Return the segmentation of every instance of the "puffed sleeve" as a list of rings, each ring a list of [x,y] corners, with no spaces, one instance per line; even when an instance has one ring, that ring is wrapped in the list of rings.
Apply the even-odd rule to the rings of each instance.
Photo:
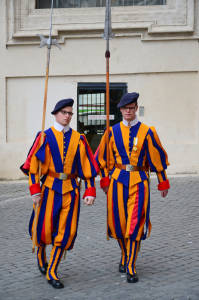
[[[44,135],[44,140],[42,145],[40,144],[41,134],[39,134],[36,139],[28,156],[29,166],[29,173],[28,171],[29,179],[29,186],[30,194],[33,195],[41,192],[40,182],[39,173],[39,160],[41,163],[41,175],[43,175],[47,173],[49,162],[49,147],[46,139]]]
[[[166,152],[161,143],[157,133],[154,127],[150,127],[150,128],[147,135],[147,158],[150,168],[151,171],[156,173],[157,174],[158,182],[159,182],[158,186],[158,190],[165,190],[170,188],[169,180],[167,178],[166,171],[167,167],[169,164],[168,160],[168,156]]]
[[[81,134],[80,139],[79,146],[78,146],[76,158],[77,158],[77,169],[78,177],[79,177],[85,181],[85,192],[83,196],[84,199],[87,196],[91,196],[96,197],[95,178],[99,172],[99,168],[89,145],[86,138],[83,134]]]

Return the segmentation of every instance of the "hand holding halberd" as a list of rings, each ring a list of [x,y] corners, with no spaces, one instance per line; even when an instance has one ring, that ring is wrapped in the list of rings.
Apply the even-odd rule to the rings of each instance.
[[[39,203],[41,200],[41,195],[39,194],[35,195],[33,195],[32,198],[34,204],[39,204]]]

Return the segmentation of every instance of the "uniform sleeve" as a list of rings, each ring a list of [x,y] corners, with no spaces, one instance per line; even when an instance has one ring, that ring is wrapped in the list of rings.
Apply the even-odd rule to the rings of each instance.
[[[83,196],[84,199],[87,196],[91,196],[96,197],[95,178],[99,172],[99,168],[93,154],[91,149],[87,141],[85,136],[83,134],[80,136],[80,140],[79,145],[77,151],[77,163],[78,177],[79,177],[85,181],[85,192]]]
[[[107,165],[107,150],[106,131],[102,137],[100,144],[95,153],[95,155],[94,155],[100,169],[100,172],[99,172],[101,180],[100,181],[100,187],[103,188],[109,186],[110,181],[109,176]],[[109,138],[109,170],[111,170],[113,168],[114,164],[114,158],[112,148],[112,132],[110,129]]]
[[[151,127],[147,135],[147,159],[149,163],[150,169],[151,171],[156,173],[157,174],[158,182],[159,182],[158,186],[158,190],[165,190],[170,188],[169,180],[167,178],[166,171],[167,167],[169,164],[168,160],[168,156],[161,143],[157,133],[154,127]]]
[[[49,164],[49,154],[48,156],[49,151],[49,147],[47,143],[47,141],[44,136],[44,141],[42,145],[40,145],[40,141],[41,135],[39,135],[38,139],[36,144],[33,145],[33,150],[30,158],[29,178],[29,186],[30,194],[32,195],[37,194],[41,192],[40,182],[39,173],[39,162],[41,162],[41,175],[43,175],[47,173]]]
[[[28,153],[25,163],[20,166],[21,171],[26,175],[29,175],[30,163],[33,153],[34,153],[37,146],[39,142],[40,138],[40,133],[39,131]]]

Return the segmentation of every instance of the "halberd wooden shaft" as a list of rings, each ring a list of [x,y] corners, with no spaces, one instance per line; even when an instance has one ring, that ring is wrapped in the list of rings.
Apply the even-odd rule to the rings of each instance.
[[[104,33],[103,37],[106,41],[106,50],[105,54],[106,60],[106,152],[107,158],[106,156],[107,162],[107,175],[109,178],[110,161],[109,142],[109,137],[110,117],[109,119],[110,111],[110,93],[109,74],[109,61],[110,57],[109,44],[109,39],[113,37],[112,31],[111,28],[111,7],[110,0],[106,0],[105,22]],[[109,240],[108,231],[108,192],[107,194],[107,231],[106,229],[107,235],[107,240]]]
[[[49,72],[50,54],[50,50],[51,49],[47,48],[47,61],[46,72],[45,85],[44,96],[43,107],[42,124],[42,128],[40,142],[40,147],[43,143],[44,139],[45,119],[46,114],[47,98],[48,84]],[[38,209],[39,205],[37,202],[35,205],[35,212],[33,229],[32,246],[32,253],[36,252],[35,251],[36,239],[37,230],[38,216]],[[39,161],[38,174],[39,180],[40,182],[41,172],[42,174],[41,165],[41,161]]]
[[[109,103],[110,101],[110,97],[109,80],[109,63],[110,53],[108,49],[105,54],[106,60],[106,138],[107,162],[107,172],[109,177],[110,161],[109,144],[109,131],[110,123],[109,119],[110,109]],[[108,231],[108,218],[107,221],[107,240],[109,240]],[[107,194],[107,210],[108,208],[108,192]]]
[[[110,55],[109,51],[106,51],[106,136],[107,154],[107,170],[109,174],[110,159],[109,150],[109,131],[110,123],[109,119],[110,111],[110,104],[109,106],[110,101],[110,97],[109,80],[109,59]]]

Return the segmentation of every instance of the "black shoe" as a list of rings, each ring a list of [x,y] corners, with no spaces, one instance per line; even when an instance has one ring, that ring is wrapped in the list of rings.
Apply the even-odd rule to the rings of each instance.
[[[135,283],[139,281],[139,279],[137,275],[137,273],[136,273],[132,275],[128,273],[127,276],[127,282],[130,283]]]
[[[48,280],[48,283],[54,287],[54,288],[59,289],[64,288],[64,284],[59,281],[61,280],[57,280],[53,279],[52,280]]]
[[[122,265],[122,263],[120,263],[119,266],[119,272],[122,273],[126,273],[126,265]]]
[[[48,264],[46,263],[45,265],[41,267],[38,263],[39,272],[40,271],[42,275],[46,275],[47,269],[48,268]]]

